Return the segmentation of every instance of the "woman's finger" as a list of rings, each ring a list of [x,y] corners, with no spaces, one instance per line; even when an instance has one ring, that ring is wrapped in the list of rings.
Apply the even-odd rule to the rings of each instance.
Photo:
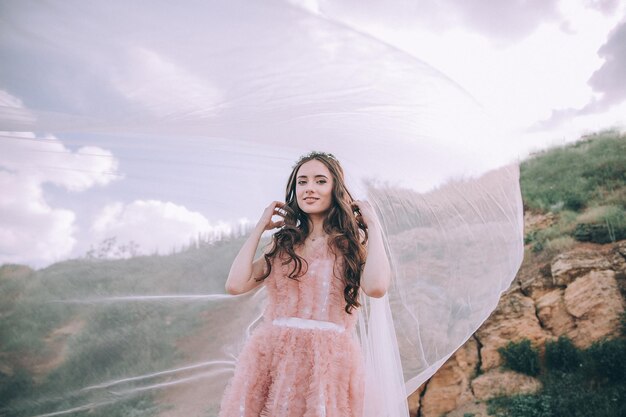
[[[287,215],[287,211],[283,209],[277,208],[275,208],[275,212],[274,215],[278,215],[284,217]]]

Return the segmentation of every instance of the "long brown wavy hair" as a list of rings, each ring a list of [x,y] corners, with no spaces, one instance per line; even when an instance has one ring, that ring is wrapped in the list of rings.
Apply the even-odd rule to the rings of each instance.
[[[366,259],[366,253],[365,244],[368,238],[367,226],[357,218],[352,206],[354,199],[346,187],[343,170],[339,162],[332,154],[314,151],[300,157],[294,166],[286,186],[285,204],[282,208],[285,212],[285,221],[283,227],[272,236],[272,247],[264,256],[267,267],[267,272],[255,281],[261,281],[270,275],[272,267],[271,261],[273,257],[284,254],[288,255],[288,259],[282,262],[283,266],[292,262],[294,266],[288,277],[295,280],[302,276],[302,262],[307,263],[305,259],[296,254],[294,247],[304,242],[309,233],[309,226],[308,215],[298,205],[295,191],[297,174],[301,166],[308,161],[315,159],[326,165],[333,178],[332,199],[331,206],[323,223],[323,229],[329,236],[329,246],[332,253],[338,258],[343,256],[344,298],[346,302],[345,312],[352,315],[351,310],[361,306],[357,299],[361,275]]]

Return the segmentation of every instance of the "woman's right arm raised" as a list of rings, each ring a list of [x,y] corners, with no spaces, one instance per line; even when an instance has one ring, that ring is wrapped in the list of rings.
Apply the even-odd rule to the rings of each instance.
[[[253,258],[259,243],[261,236],[265,230],[269,230],[284,225],[284,218],[275,222],[271,220],[274,215],[284,216],[280,209],[285,204],[278,201],[273,201],[265,210],[251,234],[240,250],[232,264],[225,287],[227,293],[233,295],[243,294],[255,288],[264,281],[255,281],[254,277],[260,277],[265,271],[265,262],[263,254],[253,262]]]

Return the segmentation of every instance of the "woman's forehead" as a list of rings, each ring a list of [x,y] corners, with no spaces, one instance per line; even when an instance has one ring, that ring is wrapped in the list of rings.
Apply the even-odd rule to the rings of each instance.
[[[318,160],[315,159],[308,161],[301,165],[298,171],[297,175],[298,177],[303,176],[310,177],[314,177],[318,175],[323,175],[329,178],[331,177],[331,173],[325,164]]]

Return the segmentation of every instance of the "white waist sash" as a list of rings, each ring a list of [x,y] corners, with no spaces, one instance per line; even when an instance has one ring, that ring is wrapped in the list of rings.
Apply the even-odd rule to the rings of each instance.
[[[271,324],[282,326],[307,329],[313,329],[332,330],[336,331],[340,333],[346,329],[344,327],[332,322],[311,319],[307,319],[296,317],[278,317],[273,320]]]

